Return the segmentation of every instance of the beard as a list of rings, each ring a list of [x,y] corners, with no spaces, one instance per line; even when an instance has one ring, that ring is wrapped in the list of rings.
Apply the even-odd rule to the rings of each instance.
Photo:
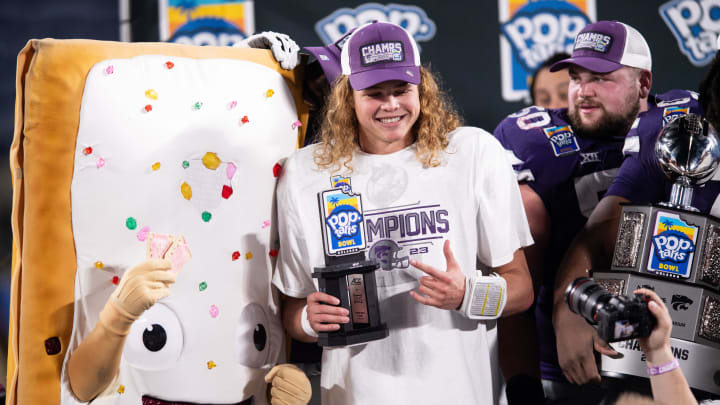
[[[608,113],[602,104],[596,106],[602,110],[603,114],[595,123],[587,124],[583,123],[580,117],[579,110],[577,107],[572,111],[568,108],[568,117],[573,129],[579,136],[589,138],[604,138],[621,136],[624,137],[631,128],[640,110],[640,99],[627,100],[628,110],[624,113]]]

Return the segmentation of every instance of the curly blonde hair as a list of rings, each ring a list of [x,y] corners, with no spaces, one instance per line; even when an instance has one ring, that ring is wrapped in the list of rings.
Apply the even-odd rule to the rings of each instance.
[[[340,76],[331,91],[326,104],[318,148],[314,152],[314,160],[319,169],[330,169],[334,172],[340,171],[343,166],[352,172],[351,162],[354,150],[359,144],[359,126],[354,109],[353,92],[347,76]],[[413,141],[417,146],[417,159],[428,167],[438,166],[440,162],[438,156],[447,146],[449,142],[447,138],[448,133],[462,125],[462,120],[448,96],[440,87],[434,75],[429,68],[421,67],[421,82],[418,86],[420,106],[420,114],[412,129]]]

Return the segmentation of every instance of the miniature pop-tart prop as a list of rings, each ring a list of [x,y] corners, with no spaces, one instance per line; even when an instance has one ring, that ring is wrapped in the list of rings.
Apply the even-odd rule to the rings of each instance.
[[[11,154],[14,193],[12,225],[14,230],[8,404],[75,404],[63,363],[97,323],[99,313],[127,269],[153,255],[169,260],[177,277],[168,296],[149,308],[133,325],[125,343],[118,379],[97,403],[140,404],[146,403],[261,404],[266,402],[265,372],[281,358],[283,339],[276,297],[270,288],[271,270],[277,250],[272,210],[274,189],[283,161],[302,141],[307,114],[300,97],[300,73],[281,70],[268,50],[190,46],[171,44],[129,44],[81,40],[32,40],[19,55],[15,131]]]

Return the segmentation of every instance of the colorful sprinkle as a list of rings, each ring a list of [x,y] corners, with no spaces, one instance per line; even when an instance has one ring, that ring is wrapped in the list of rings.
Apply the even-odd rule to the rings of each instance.
[[[196,111],[200,110],[202,108],[203,104],[204,103],[197,101],[199,102],[194,103],[192,107],[193,110]]]
[[[158,96],[157,92],[156,91],[152,89],[149,89],[145,91],[145,96],[148,98],[155,100],[157,100]]]
[[[126,220],[126,226],[129,230],[133,230],[136,229],[137,225],[136,219],[132,217],[128,217]]]
[[[269,256],[273,257],[277,257],[278,255],[278,250],[276,249],[271,249],[269,252]]]
[[[189,161],[185,160],[182,163],[182,167],[185,169],[187,169],[190,165]]]
[[[211,305],[209,311],[211,317],[216,318],[219,314],[219,308],[215,305]]]
[[[216,364],[212,361],[208,361],[207,364],[208,369],[210,370],[216,367]]]
[[[174,63],[170,61],[166,61],[168,62],[165,62],[165,65],[167,69],[172,69],[174,67]]]
[[[240,252],[238,251],[236,251],[232,253],[232,260],[235,261],[239,259],[240,257]]]
[[[183,196],[186,200],[190,200],[192,197],[192,189],[190,185],[185,182],[181,185],[181,192]]]
[[[268,227],[269,225],[270,227],[270,220],[265,220],[265,222],[264,220],[261,228],[264,229]]]
[[[148,104],[144,106],[144,108],[145,112],[149,112],[152,111],[152,105]]]
[[[280,176],[282,170],[282,166],[278,163],[276,163],[273,167],[273,176],[277,178],[278,177]]]
[[[206,211],[204,211],[201,215],[203,221],[205,222],[209,222],[212,217],[212,215],[210,212]]]
[[[274,94],[274,90],[270,89],[269,88],[266,92],[266,97],[269,98],[273,96]]]
[[[227,178],[231,180],[236,172],[237,168],[234,163],[231,162],[227,164],[226,173]]]
[[[208,169],[215,170],[219,167],[221,161],[217,155],[215,153],[211,152],[207,152],[202,158],[202,162]]]
[[[156,171],[160,169],[161,165],[161,163],[160,162],[156,162],[151,166],[153,171]]]
[[[253,256],[251,252],[247,252],[245,255],[246,260],[250,260],[254,257]]]
[[[125,390],[125,389],[124,385],[120,385],[118,388],[117,392],[120,394],[124,394]]]
[[[93,150],[93,148],[89,146],[83,149],[83,153],[84,155],[88,155],[92,154]]]
[[[96,167],[98,168],[102,168],[105,164],[106,163],[104,159],[102,158],[98,158],[98,160],[96,162]]]
[[[231,186],[223,185],[222,191],[221,194],[224,199],[228,199],[233,193],[233,190]]]
[[[146,241],[148,232],[150,231],[150,227],[149,226],[145,226],[139,230],[137,234],[137,239],[142,242]]]
[[[206,290],[207,288],[207,283],[204,281],[199,284],[199,290],[202,291]]]
[[[112,65],[110,65],[106,67],[105,72],[106,75],[110,75],[114,73],[114,66]]]
[[[248,116],[243,116],[241,120],[242,123],[244,124],[249,122],[249,120]]]
[[[293,129],[297,129],[297,128],[302,126],[302,122],[298,120],[294,122],[293,121],[292,128]]]
[[[104,267],[104,265],[102,261],[96,261],[94,264],[95,268],[99,269],[103,269]]]
[[[112,280],[112,284],[116,285],[120,284],[119,283],[120,278],[117,276],[113,276]]]
[[[229,102],[227,106],[227,109],[230,110],[234,109],[237,105],[237,101],[233,100],[234,101]]]

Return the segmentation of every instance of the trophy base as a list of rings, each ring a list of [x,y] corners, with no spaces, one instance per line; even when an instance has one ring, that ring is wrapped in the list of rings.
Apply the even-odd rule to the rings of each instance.
[[[324,347],[348,346],[372,341],[382,339],[388,336],[389,332],[386,324],[382,324],[376,327],[346,332],[341,332],[319,333],[317,344]]]

